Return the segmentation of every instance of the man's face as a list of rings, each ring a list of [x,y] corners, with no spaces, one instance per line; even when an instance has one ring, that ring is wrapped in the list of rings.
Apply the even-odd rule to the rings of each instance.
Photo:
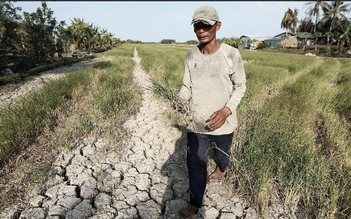
[[[205,44],[211,42],[216,36],[216,31],[219,30],[221,24],[220,22],[216,22],[213,26],[206,24],[202,22],[197,22],[199,23],[194,24],[194,31],[198,39],[201,44]]]

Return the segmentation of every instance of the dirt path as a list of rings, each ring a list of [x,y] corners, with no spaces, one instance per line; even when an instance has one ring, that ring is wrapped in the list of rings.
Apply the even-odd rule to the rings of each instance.
[[[128,120],[123,125],[132,137],[123,140],[122,158],[114,149],[117,145],[111,145],[102,139],[83,139],[75,142],[73,150],[68,153],[61,153],[53,164],[52,171],[52,177],[47,181],[44,189],[32,197],[26,210],[12,209],[0,214],[0,218],[29,218],[42,219],[46,218],[55,219],[63,218],[70,219],[81,219],[86,218],[95,219],[126,218],[163,219],[178,218],[177,212],[187,205],[189,195],[188,190],[188,181],[186,163],[186,146],[182,140],[180,131],[170,125],[162,115],[165,110],[169,107],[153,98],[152,93],[148,88],[151,84],[148,76],[141,68],[138,53],[134,50],[135,67],[133,72],[135,81],[143,88],[143,100],[139,113]],[[251,219],[258,218],[254,210],[246,206],[244,200],[234,197],[230,197],[231,192],[219,182],[210,182],[207,187],[203,206],[197,216],[192,218],[223,219],[244,218]],[[283,210],[279,209],[275,211],[275,215],[281,215]],[[283,218],[274,216],[270,218]]]
[[[65,66],[42,72],[38,77],[36,77],[32,80],[25,82],[3,86],[0,87],[0,107],[1,107],[7,104],[11,104],[15,100],[20,97],[44,85],[46,83],[51,80],[57,79],[67,73],[79,70],[80,69],[92,64],[100,60],[99,58],[94,58],[96,59],[91,59],[78,62],[71,65]]]

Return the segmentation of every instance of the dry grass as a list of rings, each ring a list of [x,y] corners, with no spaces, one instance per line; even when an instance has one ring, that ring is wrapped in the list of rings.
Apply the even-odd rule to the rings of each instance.
[[[350,213],[350,156],[350,101],[350,61],[345,59],[337,59],[277,53],[241,51],[247,75],[247,91],[237,110],[239,118],[239,126],[235,133],[232,150],[232,161],[229,167],[225,184],[233,186],[233,192],[237,196],[244,197],[263,217],[267,215],[269,209],[278,206],[286,206],[297,213],[297,218],[347,218]],[[155,87],[163,87],[154,91],[172,102],[169,90],[176,91],[181,88],[183,71],[185,50],[171,47],[156,47],[151,45],[139,46],[139,54],[144,61],[143,66],[158,83]],[[209,168],[214,169],[214,163],[209,163]],[[164,83],[163,77],[167,79],[169,83]],[[170,118],[177,119],[177,114]]]
[[[133,67],[132,52],[132,47],[128,46],[118,51],[112,51],[100,54],[102,61],[84,69],[83,77],[90,77],[89,84],[85,86],[77,86],[72,93],[68,106],[65,110],[59,108],[50,113],[55,116],[54,124],[45,127],[35,139],[28,147],[22,149],[19,154],[14,154],[9,157],[7,164],[2,167],[0,171],[0,211],[9,207],[25,208],[31,195],[35,195],[39,193],[51,170],[51,165],[56,159],[58,155],[64,151],[72,149],[70,148],[77,140],[88,137],[100,138],[105,140],[116,146],[114,150],[119,150],[119,140],[123,139],[127,134],[123,129],[121,125],[132,114],[136,113],[141,103],[140,89],[132,82],[132,71]],[[120,95],[116,97],[117,102],[112,98],[108,98],[109,102],[96,102],[99,97],[100,87],[111,82],[110,79],[114,80],[123,80],[123,85],[116,87],[111,87],[105,90],[105,95],[114,97],[117,89]],[[124,93],[133,92],[129,99],[123,99]],[[103,106],[108,103],[108,107]],[[84,79],[80,77],[79,80]]]

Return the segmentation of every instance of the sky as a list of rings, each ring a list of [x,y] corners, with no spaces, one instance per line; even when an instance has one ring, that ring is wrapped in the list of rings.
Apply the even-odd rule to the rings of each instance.
[[[234,37],[238,38],[244,35],[263,36],[272,37],[286,31],[281,26],[281,21],[288,8],[299,10],[298,18],[302,19],[306,17],[307,1],[197,1],[161,1],[157,2],[153,1],[47,1],[47,6],[54,12],[54,16],[57,21],[65,20],[67,25],[71,25],[71,20],[78,18],[105,29],[121,40],[138,40],[144,42],[159,42],[163,39],[173,39],[177,42],[185,42],[189,40],[197,40],[193,31],[193,27],[190,23],[194,12],[198,7],[205,5],[211,5],[217,10],[222,25],[221,29],[217,32],[217,38],[229,38]],[[36,11],[38,7],[41,7],[41,1],[17,1],[12,4],[17,7],[22,7],[21,15],[25,12],[31,13]]]

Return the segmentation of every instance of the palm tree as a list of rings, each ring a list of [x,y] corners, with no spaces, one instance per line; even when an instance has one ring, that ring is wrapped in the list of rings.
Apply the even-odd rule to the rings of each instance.
[[[101,33],[101,45],[99,45],[105,47],[106,43],[107,43],[106,38],[107,32],[108,34],[107,29],[103,28],[102,29],[100,35]]]
[[[90,25],[89,24],[84,22],[84,19],[74,18],[73,21],[71,20],[72,23],[71,24],[73,31],[73,35],[77,43],[77,47],[78,49],[82,49],[85,45],[86,37],[87,33],[86,32]]]
[[[95,33],[93,28],[93,24],[91,24],[87,23],[84,30],[85,36],[84,34],[84,39],[83,44],[85,49],[89,49],[89,52],[91,52],[91,44],[93,43],[91,43],[94,39],[94,37]]]
[[[291,17],[291,21],[294,32],[296,35],[296,31],[297,25],[299,23],[298,14],[298,9],[295,8],[293,13]]]
[[[338,38],[338,44],[339,54],[341,54],[342,50],[342,48],[345,41],[347,46],[351,45],[350,44],[350,37],[349,37],[351,30],[351,23],[350,19],[344,19],[346,20],[341,20],[338,30],[339,31]]]
[[[301,20],[300,19],[300,24],[297,29],[298,32],[307,32],[311,33],[313,31],[314,25],[311,19],[306,17],[307,18],[305,18]]]
[[[75,34],[74,26],[70,25],[72,26],[67,26],[66,28],[62,28],[60,32],[61,37],[64,42],[65,48],[66,46],[66,51],[71,49],[72,47],[71,53],[73,53],[74,49],[72,49],[77,47],[78,42],[77,38]]]
[[[289,7],[288,9],[284,14],[283,18],[281,22],[281,28],[285,29],[286,30],[292,29],[291,28],[291,24],[290,19],[291,21],[290,17],[292,13],[291,9]],[[286,34],[287,36],[287,33]]]
[[[101,35],[103,44],[103,46],[107,47],[111,47],[112,45],[113,34],[109,32],[105,29],[102,29]]]
[[[319,21],[320,9],[321,8],[325,8],[326,2],[322,1],[312,1],[305,4],[306,6],[311,5],[307,10],[307,14],[312,17],[313,15],[315,18],[315,23],[314,28],[312,33],[314,33],[316,32],[316,28]]]
[[[319,38],[323,36],[324,35],[320,32],[317,31],[314,33],[315,39],[316,37],[315,50],[317,50],[318,40]]]
[[[99,31],[100,27],[98,26],[93,26],[92,29],[93,36],[90,41],[91,47],[93,48],[97,47],[95,46],[100,43],[101,39],[101,33]]]
[[[323,36],[327,38],[327,45],[329,45],[329,39],[333,37],[334,36],[333,32],[328,31],[324,33]]]
[[[281,28],[293,31],[296,35],[296,28],[299,21],[298,17],[298,10],[295,8],[293,12],[289,7],[288,9],[285,13],[283,18],[281,22]]]
[[[340,24],[341,20],[344,20],[348,18],[345,15],[345,13],[347,13],[351,11],[350,7],[349,9],[350,4],[344,4],[344,2],[342,1],[332,1],[331,4],[327,3],[325,3],[324,14],[322,20],[323,23],[325,23],[329,21],[331,21],[331,23],[329,27],[329,32],[332,33],[333,29],[338,25]],[[329,46],[329,42],[330,36],[328,33],[327,38],[327,43]]]
[[[105,38],[107,42],[109,48],[112,47],[113,38],[114,34],[113,34],[109,32],[109,33],[106,34]]]
[[[100,29],[100,27],[96,25],[85,22],[83,19],[75,18],[71,21],[71,25],[66,28],[62,31],[62,36],[65,36],[66,42],[68,44],[72,44],[79,50],[83,49],[87,49],[90,53],[92,50],[92,48],[100,47],[104,47],[109,48],[116,44],[120,44],[120,40],[117,38],[113,38],[114,34],[110,33],[107,29]]]

